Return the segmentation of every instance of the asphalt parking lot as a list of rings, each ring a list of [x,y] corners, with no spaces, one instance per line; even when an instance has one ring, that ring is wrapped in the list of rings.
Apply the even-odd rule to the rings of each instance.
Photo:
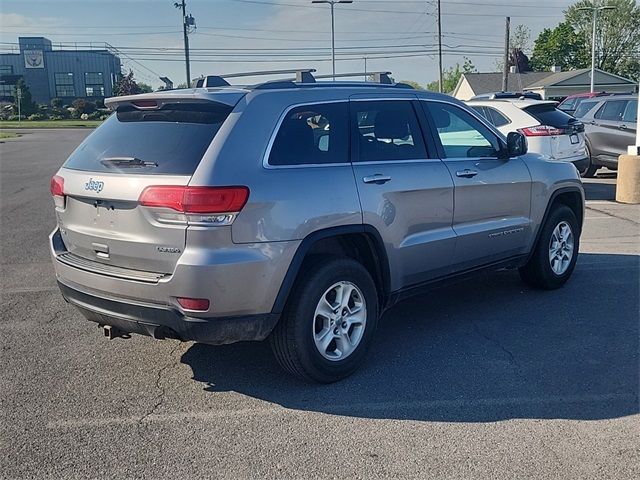
[[[486,274],[401,303],[385,314],[367,365],[349,379],[326,387],[299,383],[281,372],[266,344],[249,343],[218,347],[139,337],[108,341],[97,327],[64,302],[56,288],[46,240],[55,223],[48,180],[89,130],[40,130],[0,144],[2,311],[0,322],[0,478],[376,478],[640,478],[639,352],[640,207],[614,204],[615,175],[606,172],[586,184],[588,203],[580,258],[572,280],[561,291],[541,292],[525,288],[514,271]]]

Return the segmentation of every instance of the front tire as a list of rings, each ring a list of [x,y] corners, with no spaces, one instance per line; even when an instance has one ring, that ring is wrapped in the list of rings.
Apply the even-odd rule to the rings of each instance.
[[[575,215],[571,209],[564,205],[559,205],[552,210],[541,230],[539,238],[532,255],[527,264],[519,269],[520,276],[524,282],[535,288],[551,290],[559,288],[567,282],[574,270],[577,259],[579,247],[579,226]]]
[[[378,299],[375,284],[367,270],[357,261],[347,258],[334,258],[316,259],[304,267],[292,292],[282,317],[270,337],[271,347],[280,365],[291,374],[301,379],[323,383],[331,383],[342,379],[353,373],[363,361],[372,341],[378,320]]]

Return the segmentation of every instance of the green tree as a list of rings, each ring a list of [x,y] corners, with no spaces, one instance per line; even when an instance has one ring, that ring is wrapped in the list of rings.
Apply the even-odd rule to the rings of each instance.
[[[30,90],[24,79],[20,78],[16,83],[14,87],[13,98],[14,96],[13,109],[16,115],[20,109],[20,115],[24,116],[37,112],[37,105],[33,102]],[[17,94],[19,90],[20,95]],[[20,107],[18,110],[18,103]]]
[[[410,80],[401,80],[400,83],[403,83],[411,86],[415,89],[420,90],[424,90],[425,88],[417,82]]]
[[[558,65],[565,69],[588,68],[591,63],[592,11],[579,9],[587,7],[613,6],[614,10],[599,11],[596,34],[596,67],[611,73],[636,79],[640,76],[640,56],[638,52],[640,48],[640,8],[635,0],[580,0],[565,11],[565,20],[553,29],[544,29],[535,41],[531,65],[537,71],[547,70],[554,65]]]
[[[596,67],[606,71],[623,76],[637,79],[640,71],[640,5],[634,0],[580,0],[565,11],[566,22],[570,25],[585,42],[589,58],[588,64],[590,65],[590,53],[592,33],[592,12],[579,9],[585,7],[613,6],[614,10],[605,10],[598,13],[596,36]]]
[[[539,35],[535,41],[532,57],[530,63],[532,68],[537,71],[549,71],[552,66],[560,66],[564,70],[584,68],[589,64],[589,55],[585,43],[585,39],[583,35],[576,33],[571,25],[567,22],[563,22],[553,29],[544,29]]]
[[[456,87],[462,74],[467,73],[472,73],[477,72],[477,69],[469,58],[465,57],[462,67],[458,63],[454,66],[444,70],[443,73],[443,86],[442,91],[446,93],[451,93]],[[434,80],[426,85],[426,89],[432,91],[438,91],[439,89],[438,80]]]
[[[152,86],[145,83],[140,82],[139,81],[138,86],[140,90],[140,93],[149,93],[153,92],[153,90]]]
[[[132,95],[141,93],[140,87],[135,80],[131,69],[128,74],[121,77],[116,83],[114,87],[114,96]]]

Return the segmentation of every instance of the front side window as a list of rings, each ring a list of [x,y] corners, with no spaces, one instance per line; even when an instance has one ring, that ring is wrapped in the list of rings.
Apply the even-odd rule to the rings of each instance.
[[[445,158],[465,158],[488,157],[497,157],[500,150],[500,143],[497,137],[485,126],[470,114],[457,106],[439,102],[425,102],[433,120],[445,154]]]
[[[415,111],[410,100],[403,101],[356,101],[351,103],[352,117],[352,123],[358,143],[358,161],[386,161],[420,159],[427,158],[426,149]]]
[[[580,104],[576,109],[573,115],[576,118],[581,118],[585,116],[598,102],[596,101],[584,101],[580,103]]]
[[[607,101],[605,103],[596,114],[595,117],[602,120],[615,121],[621,121],[622,119],[623,113],[628,102],[627,100],[613,100]]]
[[[296,107],[288,111],[280,126],[269,155],[268,164],[273,165],[293,165],[316,164],[348,163],[348,102],[322,104],[308,105]]]
[[[57,97],[70,97],[75,96],[74,82],[73,73],[69,72],[64,72],[62,73],[55,73],[54,77],[55,81],[55,88]]]
[[[102,72],[89,72],[85,74],[85,92],[86,96],[91,97],[102,97],[105,95],[104,90],[104,85]]]
[[[625,111],[623,115],[623,121],[626,122],[634,123],[637,121],[638,105],[638,100],[633,100],[628,102]]]

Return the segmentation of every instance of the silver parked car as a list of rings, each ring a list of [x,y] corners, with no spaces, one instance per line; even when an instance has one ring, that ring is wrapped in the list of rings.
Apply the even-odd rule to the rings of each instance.
[[[549,161],[527,151],[525,138],[519,133],[502,134],[465,105],[449,96],[413,90],[405,85],[392,83],[384,72],[376,75],[379,82],[316,82],[310,70],[298,71],[296,80],[273,81],[246,87],[229,86],[223,77],[207,77],[207,87],[113,98],[105,102],[115,112],[73,152],[51,181],[57,225],[49,240],[58,283],[65,298],[112,337],[134,333],[214,344],[269,339],[279,363],[293,375],[319,382],[332,382],[351,374],[364,360],[381,313],[406,296],[418,293],[437,281],[486,268],[518,267],[525,283],[549,290],[564,285],[575,267],[583,220],[584,192],[576,169],[569,163]]]
[[[599,96],[582,102],[574,113],[575,117],[579,119],[585,124],[586,144],[590,161],[580,172],[583,177],[592,177],[601,166],[616,170],[619,156],[627,153],[627,146],[635,144],[638,108],[638,95],[612,95],[610,96]]]

